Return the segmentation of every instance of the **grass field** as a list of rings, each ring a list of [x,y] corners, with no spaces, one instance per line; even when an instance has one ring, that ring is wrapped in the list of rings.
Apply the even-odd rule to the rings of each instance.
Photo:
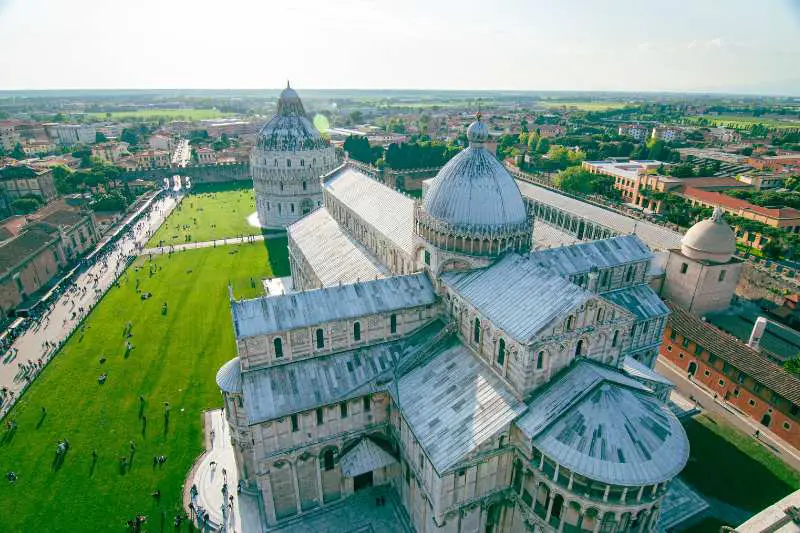
[[[122,111],[107,113],[88,113],[92,118],[102,120],[108,119],[118,121],[155,121],[162,119],[166,121],[177,120],[188,120],[192,121],[219,118],[232,115],[229,113],[222,112],[216,109],[198,109],[189,108],[185,109],[153,109],[130,111]]]
[[[611,109],[616,109],[625,107],[629,103],[625,102],[612,102],[590,101],[568,101],[542,100],[537,103],[548,108],[558,108],[565,106],[568,108],[574,107],[580,110],[587,111],[605,111]]]
[[[195,187],[192,193],[183,200],[180,206],[176,208],[149,241],[147,246],[151,247],[158,246],[163,239],[165,245],[207,241],[245,235],[261,235],[261,229],[249,225],[246,218],[256,210],[252,185],[249,181],[229,184],[205,184]]]
[[[800,472],[795,471],[777,458],[759,442],[719,419],[703,414],[688,420],[684,423],[690,442],[691,453],[688,464],[681,475],[688,483],[701,492],[730,504],[752,512],[757,512],[800,487]]]
[[[149,516],[145,531],[174,531],[171,521],[180,504],[181,486],[190,467],[202,449],[202,410],[221,407],[221,397],[214,380],[218,367],[236,354],[226,286],[232,281],[236,297],[251,297],[262,293],[259,278],[289,273],[285,239],[269,241],[269,251],[262,242],[235,246],[187,251],[156,258],[152,276],[149,262],[140,259],[122,276],[120,287],[111,289],[84,324],[85,330],[74,335],[8,416],[19,424],[16,432],[0,431],[0,472],[16,471],[19,480],[11,485],[4,478],[0,484],[0,526],[4,531],[25,532],[122,532],[125,521],[139,513]],[[71,446],[61,467],[54,464],[56,442],[66,438]],[[123,332],[129,320],[132,324],[132,352],[126,358]],[[168,460],[162,467],[153,467],[153,456],[164,454]],[[138,279],[140,291],[152,292],[152,299],[142,301],[135,288]],[[120,466],[120,457],[132,458],[131,467],[123,472]],[[108,376],[106,384],[98,385],[98,376],[105,372]],[[158,488],[161,492],[160,504],[150,494]],[[170,416],[165,418],[164,401],[170,403]],[[139,396],[146,398],[141,419]],[[162,302],[168,302],[167,315],[162,314]],[[99,455],[95,464],[92,458],[93,449]],[[161,527],[162,511],[168,523]],[[135,442],[135,452],[131,453],[130,442]]]
[[[688,117],[694,121],[699,121],[699,119],[706,119],[711,125],[732,128],[744,129],[754,124],[761,124],[769,128],[783,129],[794,128],[800,128],[800,119],[779,119],[768,117],[758,117],[739,115],[695,115],[697,116]]]

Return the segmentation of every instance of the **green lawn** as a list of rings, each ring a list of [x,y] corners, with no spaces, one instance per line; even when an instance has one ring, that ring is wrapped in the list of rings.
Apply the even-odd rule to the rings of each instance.
[[[204,184],[196,186],[193,190],[171,214],[146,245],[151,247],[158,246],[163,239],[165,245],[207,241],[245,235],[261,235],[261,229],[248,224],[247,217],[256,211],[252,183],[248,181],[225,184]]]
[[[185,109],[153,109],[130,111],[122,111],[107,113],[98,112],[88,114],[91,118],[102,120],[107,119],[117,121],[155,121],[162,119],[166,121],[181,120],[195,121],[225,117],[232,114],[223,112],[216,109],[201,109],[187,108]]]
[[[712,517],[708,517],[685,529],[683,529],[681,533],[720,533],[723,526],[732,526],[732,525]]]
[[[688,483],[701,492],[727,503],[755,513],[800,487],[800,472],[795,471],[780,460],[759,442],[718,418],[703,414],[687,420],[684,425],[690,441],[691,453],[688,464],[681,475]]]
[[[694,121],[701,119],[706,119],[711,124],[715,126],[743,129],[755,124],[761,124],[769,128],[783,129],[792,128],[800,128],[800,121],[796,117],[784,119],[780,119],[771,117],[757,117],[745,115],[697,115],[688,117]]]
[[[605,111],[611,109],[617,109],[625,107],[629,103],[625,102],[603,101],[567,101],[545,100],[538,101],[538,103],[547,108],[559,108],[563,106],[570,108],[574,107],[580,110],[587,111]]]
[[[161,531],[161,513],[165,510],[168,522],[163,530],[174,530],[171,521],[180,504],[181,486],[189,469],[202,450],[202,410],[222,406],[214,375],[221,364],[236,355],[228,298],[227,284],[232,281],[236,297],[251,297],[261,293],[260,278],[287,274],[286,239],[269,241],[269,253],[263,242],[234,246],[187,251],[155,258],[152,275],[149,262],[141,258],[122,276],[120,287],[111,289],[85,322],[85,332],[75,334],[8,416],[19,424],[15,434],[0,429],[0,472],[16,471],[17,483],[0,482],[0,527],[7,532],[122,532],[124,522],[139,513],[149,516],[146,531]],[[56,442],[65,438],[71,446],[61,467],[54,466]],[[123,331],[130,320],[134,348],[126,358]],[[136,442],[131,468],[121,472],[120,457],[131,457],[130,441]],[[164,454],[168,460],[162,467],[153,467],[153,456]],[[141,291],[152,293],[152,298],[143,301],[135,289],[137,279]],[[146,422],[139,416],[139,395],[145,396],[144,413]],[[105,371],[108,382],[99,386],[97,377]],[[165,418],[164,401],[170,403],[170,419]],[[160,488],[160,504],[150,494]],[[167,315],[162,314],[162,302],[168,302]],[[92,449],[98,452],[98,461],[93,465]]]

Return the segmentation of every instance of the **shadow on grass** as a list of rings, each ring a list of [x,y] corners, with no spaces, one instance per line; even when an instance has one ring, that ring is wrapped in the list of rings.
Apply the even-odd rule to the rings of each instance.
[[[272,277],[283,277],[291,275],[288,254],[288,238],[286,232],[282,230],[266,229],[262,229],[262,234],[264,238],[263,243],[268,255],[268,260],[272,273]]]
[[[781,479],[761,461],[757,459],[759,444],[753,443],[754,450],[746,453],[732,442],[738,439],[725,436],[724,433],[737,431],[718,424],[706,416],[702,419],[718,425],[713,430],[694,418],[687,419],[683,423],[690,442],[690,459],[680,476],[700,492],[724,502],[756,513],[794,490],[790,484]],[[771,456],[770,451],[761,449],[762,454]],[[750,445],[740,443],[746,450]],[[745,440],[750,437],[742,436]]]

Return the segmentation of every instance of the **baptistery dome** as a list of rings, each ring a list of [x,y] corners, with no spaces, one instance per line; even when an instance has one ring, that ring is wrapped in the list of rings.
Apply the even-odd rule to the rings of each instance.
[[[469,146],[446,164],[431,182],[418,211],[418,233],[441,247],[474,255],[496,255],[510,248],[520,251],[529,247],[531,226],[524,201],[516,182],[500,162],[484,146],[489,136],[487,127],[480,118],[467,129]],[[480,241],[477,245],[472,240]]]
[[[301,100],[296,91],[288,86],[281,92],[277,105],[277,112],[258,132],[255,145],[251,153],[250,165],[254,186],[259,223],[265,227],[285,227],[321,205],[322,197],[320,177],[334,169],[337,163],[334,150],[307,117]]]
[[[681,240],[681,253],[690,258],[700,260],[707,260],[722,263],[729,261],[736,250],[736,238],[732,229],[723,218],[723,213],[720,208],[716,208],[711,218],[700,221],[691,227]]]

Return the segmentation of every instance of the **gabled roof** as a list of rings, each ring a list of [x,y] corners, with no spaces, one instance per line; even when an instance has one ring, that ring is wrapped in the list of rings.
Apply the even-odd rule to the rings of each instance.
[[[352,283],[362,280],[366,281],[378,277],[384,277],[389,271],[356,240],[344,231],[325,208],[320,208],[289,226],[287,229],[289,236],[301,252],[311,268],[325,287],[339,283]]]
[[[249,424],[255,424],[364,395],[379,388],[377,378],[384,374],[389,381],[393,376],[393,370],[396,364],[407,360],[425,349],[426,345],[440,333],[444,325],[438,321],[422,328],[412,335],[402,340],[378,344],[325,356],[309,358],[269,367],[243,372],[241,377],[244,400]]]
[[[527,256],[508,254],[491,267],[464,272],[448,272],[441,275],[442,281],[474,306],[495,325],[520,342],[532,342],[538,332],[558,317],[565,317],[572,310],[592,298],[593,294],[538,265]]]
[[[341,320],[434,304],[437,297],[430,282],[424,273],[405,276],[398,276],[283,295],[262,297],[248,300],[236,301],[231,303],[236,339],[285,331]]]
[[[647,246],[635,235],[625,235],[606,239],[547,249],[542,249],[529,253],[532,261],[563,276],[568,276],[579,273],[588,272],[595,266],[601,269],[609,268],[631,263],[651,260],[654,256]]]
[[[325,194],[332,195],[356,213],[367,225],[371,226],[402,250],[412,256],[413,249],[414,200],[382,184],[358,170],[345,166],[330,175],[323,183]]]
[[[365,437],[353,448],[344,453],[339,462],[343,476],[352,478],[358,475],[378,469],[398,462],[395,458],[367,437]]]
[[[537,449],[566,468],[591,479],[617,485],[648,485],[669,480],[680,472],[688,461],[689,445],[685,432],[674,414],[643,385],[614,369],[581,360],[564,372],[528,403],[529,410],[516,424]]]
[[[712,325],[694,316],[673,302],[666,302],[671,312],[668,324],[676,333],[700,345],[708,352],[728,363],[738,370],[796,405],[800,405],[800,379],[736,338],[723,332]]]
[[[602,297],[614,303],[631,312],[636,318],[636,320],[647,320],[658,317],[669,315],[669,310],[664,303],[651,287],[647,285],[637,285],[601,294]]]
[[[526,407],[496,375],[456,338],[451,338],[438,354],[399,379],[398,387],[388,387],[412,432],[438,473],[443,474],[488,440],[494,437],[525,411]]]
[[[690,198],[716,206],[722,207],[735,213],[749,211],[764,216],[779,219],[787,219],[800,218],[800,211],[791,207],[771,208],[755,205],[745,200],[733,197],[722,193],[703,190],[688,186],[683,189],[683,195]]]

